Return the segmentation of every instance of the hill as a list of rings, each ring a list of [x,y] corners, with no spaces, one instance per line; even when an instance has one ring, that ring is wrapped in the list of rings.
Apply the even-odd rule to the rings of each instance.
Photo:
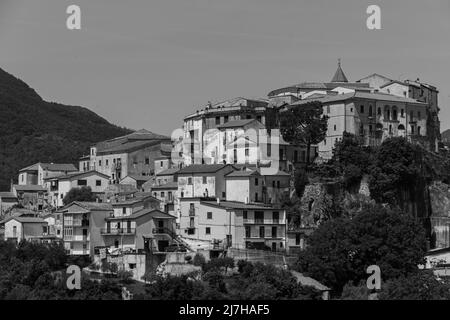
[[[11,179],[17,179],[18,170],[36,162],[66,162],[78,164],[78,158],[87,153],[91,144],[125,134],[130,133],[131,130],[119,127],[110,123],[87,108],[44,101],[37,93],[24,82],[10,74],[0,68],[0,190],[9,190]]]

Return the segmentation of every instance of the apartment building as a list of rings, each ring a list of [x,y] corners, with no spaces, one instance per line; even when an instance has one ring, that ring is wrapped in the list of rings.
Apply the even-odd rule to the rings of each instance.
[[[159,135],[143,129],[127,135],[108,140],[98,143],[90,148],[89,165],[88,169],[86,165],[87,161],[85,157],[80,159],[80,170],[88,171],[93,170],[97,171],[110,177],[112,183],[118,183],[127,176],[152,176],[154,173],[154,159],[164,156],[170,156],[172,149],[172,143],[170,137]]]
[[[180,198],[181,211],[180,224],[180,234],[184,237],[198,240],[209,241],[218,241],[223,243],[227,247],[239,248],[268,249],[275,251],[284,251],[286,248],[286,213],[284,210],[275,208],[261,204],[249,204],[233,201],[226,201],[203,198]]]
[[[63,199],[72,188],[90,187],[94,194],[100,196],[106,189],[110,182],[109,176],[96,171],[87,171],[85,172],[78,172],[47,178],[44,179],[44,187],[48,192],[48,202],[54,207],[58,208],[63,206]]]

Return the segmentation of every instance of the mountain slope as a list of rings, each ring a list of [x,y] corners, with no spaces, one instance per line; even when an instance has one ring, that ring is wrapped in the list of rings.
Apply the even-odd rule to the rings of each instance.
[[[86,108],[78,106],[71,106],[54,103],[46,102],[31,88],[27,84],[0,68],[0,190],[9,190],[10,181],[17,178],[17,173],[19,169],[36,162],[67,162],[76,164],[79,157],[87,153],[90,144],[132,132],[130,130],[113,125],[103,118]]]

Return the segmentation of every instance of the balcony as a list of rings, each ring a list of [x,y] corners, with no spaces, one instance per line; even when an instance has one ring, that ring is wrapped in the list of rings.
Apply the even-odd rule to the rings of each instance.
[[[281,219],[244,219],[243,222],[245,224],[263,224],[270,225],[275,224],[277,225],[284,224],[283,220]]]
[[[158,235],[168,235],[172,237],[173,238],[177,237],[176,236],[175,232],[171,230],[168,228],[163,227],[161,228],[154,228],[152,231],[153,234]]]
[[[136,229],[134,228],[104,228],[100,230],[100,233],[103,235],[132,235],[136,233]]]

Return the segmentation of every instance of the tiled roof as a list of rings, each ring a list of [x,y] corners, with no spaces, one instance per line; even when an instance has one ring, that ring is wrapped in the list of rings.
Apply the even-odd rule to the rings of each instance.
[[[136,219],[146,215],[150,215],[152,218],[161,219],[176,219],[176,217],[156,209],[152,208],[147,208],[149,209],[143,209],[133,213],[130,215],[126,216],[110,217],[105,219],[108,220],[125,220],[123,219],[129,220]]]
[[[253,122],[257,122],[262,125],[260,122],[255,119],[241,119],[239,120],[235,120],[229,121],[221,125],[217,126],[218,129],[226,128],[230,128],[241,127],[245,126]]]
[[[44,186],[36,185],[13,185],[13,188],[17,191],[33,191],[37,192],[41,191],[44,192],[48,190],[43,187]]]
[[[5,199],[12,198],[16,199],[17,197],[13,194],[15,193],[9,192],[0,192],[0,198]]]
[[[155,185],[151,187],[152,190],[169,189],[177,189],[178,187],[178,183],[176,182],[168,182],[168,183],[161,185]]]
[[[163,176],[172,175],[178,173],[179,169],[177,168],[170,168],[165,170],[164,170],[156,174],[156,176]]]
[[[159,202],[161,201],[154,197],[153,196],[150,192],[136,192],[133,197],[130,198],[125,200],[112,203],[113,206],[119,206],[130,205],[138,203],[143,201],[149,199],[153,200],[157,202]]]
[[[45,223],[47,222],[43,219],[38,217],[28,217],[16,216],[9,220],[16,220],[22,223]]]
[[[336,71],[331,81],[332,82],[343,82],[347,83],[348,81],[348,80],[345,75],[341,67],[341,64],[339,60],[337,71],[336,69]]]
[[[231,172],[224,177],[243,177],[256,176],[260,176],[260,173],[256,170],[239,170]]]
[[[385,101],[396,102],[411,103],[420,104],[424,104],[414,99],[392,95],[388,94],[380,93],[353,92],[351,93],[342,94],[334,95],[327,95],[322,98],[314,99],[317,101],[319,101],[325,104],[326,103],[342,101],[355,98],[364,99]],[[303,100],[300,100],[290,105],[293,106],[300,105],[311,102],[313,100],[307,99]]]
[[[81,201],[75,201],[65,207],[68,207],[74,204],[78,205],[88,210],[106,211],[110,211],[114,209],[113,208],[111,204],[109,203],[91,202]]]
[[[51,171],[63,171],[61,172],[68,171],[77,171],[77,169],[73,164],[67,163],[37,163],[22,169],[18,171],[20,172],[25,171],[37,171],[40,165],[44,170]]]
[[[128,175],[122,179],[122,180],[126,178],[127,177],[129,177],[137,181],[147,181],[151,179],[153,177],[151,176],[147,176],[132,174],[130,174]]]
[[[97,175],[106,179],[109,179],[109,176],[106,175],[97,171],[91,170],[93,171],[80,172],[72,173],[55,177],[51,178],[46,178],[45,180],[51,179],[66,180],[88,176]]]
[[[178,172],[178,174],[186,174],[205,173],[214,173],[228,166],[228,164],[195,164],[185,167],[181,168]]]
[[[217,201],[201,200],[201,203],[207,205],[225,208],[226,209],[233,209],[254,210],[278,210],[270,206],[266,206],[262,204],[255,204],[251,203],[247,204],[242,202],[232,201],[222,201],[222,200],[218,203]],[[281,210],[283,209],[278,209]]]

